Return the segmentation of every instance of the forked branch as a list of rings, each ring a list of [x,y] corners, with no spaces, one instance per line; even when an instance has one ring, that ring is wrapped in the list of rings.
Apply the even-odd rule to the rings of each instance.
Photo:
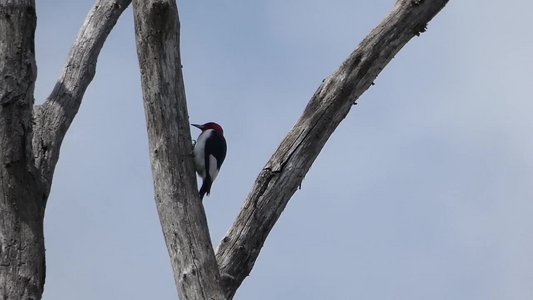
[[[121,14],[131,2],[131,0],[98,0],[88,14],[84,23],[72,47],[63,72],[50,95],[43,104],[34,106],[34,134],[32,142],[35,165],[46,185],[50,187],[55,167],[57,162],[62,141],[80,106],[85,91],[95,75],[97,59],[107,37]]]

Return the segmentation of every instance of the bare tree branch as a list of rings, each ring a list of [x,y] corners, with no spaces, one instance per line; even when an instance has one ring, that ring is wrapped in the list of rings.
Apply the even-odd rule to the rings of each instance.
[[[155,199],[174,274],[176,284],[180,299],[224,299],[220,284],[220,277],[209,234],[205,213],[198,194],[192,157],[192,146],[179,49],[179,20],[175,0],[133,0],[137,48],[140,67],[149,142],[149,148],[155,192]]]
[[[270,231],[330,136],[339,124],[343,120],[362,93],[367,90],[381,71],[396,54],[411,38],[424,32],[427,24],[446,4],[449,0],[399,0],[392,11],[360,44],[336,72],[327,78],[320,86],[311,99],[297,123],[285,138],[257,178],[255,184],[234,224],[218,248],[217,256],[226,296],[231,298],[244,279],[249,274]]]
[[[97,59],[107,37],[121,14],[131,2],[131,0],[98,0],[89,13],[70,52],[68,59],[62,74],[55,86],[51,94],[43,105],[35,105],[34,110],[35,125],[32,145],[35,164],[43,180],[48,183],[47,187],[51,185],[54,169],[57,162],[62,141],[79,108],[86,89],[95,75]]]
[[[43,230],[44,212],[51,184],[54,168],[57,161],[61,142],[78,109],[85,90],[94,76],[96,60],[104,41],[120,14],[130,2],[125,0],[109,1],[99,1],[89,15],[74,45],[64,72],[48,100],[41,106],[34,106],[34,86],[36,75],[34,41],[34,35],[36,23],[35,4],[34,0],[0,0],[0,92],[0,299],[41,299],[45,280],[45,254]]]

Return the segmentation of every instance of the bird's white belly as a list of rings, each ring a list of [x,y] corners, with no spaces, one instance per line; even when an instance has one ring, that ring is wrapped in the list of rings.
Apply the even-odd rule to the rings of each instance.
[[[208,135],[204,133],[200,134],[194,148],[194,158],[195,168],[200,177],[205,178],[206,174],[205,173],[205,158],[204,160],[205,146],[206,140]]]

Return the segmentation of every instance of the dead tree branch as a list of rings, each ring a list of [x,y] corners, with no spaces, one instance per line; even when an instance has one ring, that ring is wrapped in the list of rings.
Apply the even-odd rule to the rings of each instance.
[[[448,0],[399,0],[389,15],[365,38],[336,72],[323,81],[311,99],[297,123],[287,135],[259,175],[241,211],[233,225],[219,246],[217,256],[226,296],[231,298],[244,279],[250,272],[270,231],[332,133],[346,116],[361,94],[368,89],[381,71],[404,45],[413,37],[425,31],[427,23],[447,4]]]
[[[43,104],[34,106],[34,117],[35,121],[33,141],[33,153],[35,160],[35,164],[47,186],[51,185],[53,174],[58,159],[62,141],[80,106],[84,93],[95,75],[97,59],[107,37],[122,13],[132,1],[130,0],[98,0],[89,13],[72,47],[63,72],[50,95]]]
[[[50,96],[43,105],[34,106],[34,87],[36,76],[34,37],[36,23],[35,0],[0,0],[0,92],[0,292],[0,299],[41,299],[45,280],[45,254],[43,230],[44,212],[61,143],[68,128],[77,112],[85,90],[94,76],[97,57],[107,36],[119,17],[130,1],[124,0],[108,1],[100,0],[90,12],[72,49],[64,72]]]
[[[205,213],[198,194],[192,156],[192,146],[179,49],[179,20],[175,0],[134,0],[133,4],[138,58],[140,66],[151,163],[155,192],[155,199],[174,274],[176,285],[180,299],[224,299],[220,284],[220,277],[209,234]]]

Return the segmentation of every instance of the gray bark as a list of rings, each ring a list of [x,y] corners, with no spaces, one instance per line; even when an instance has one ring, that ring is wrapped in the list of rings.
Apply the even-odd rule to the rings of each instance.
[[[182,299],[230,299],[251,270],[268,234],[329,137],[361,94],[365,91],[390,60],[411,38],[424,30],[426,25],[446,4],[448,0],[399,0],[390,15],[367,37],[334,74],[327,78],[318,89],[299,120],[259,175],[253,189],[235,223],[219,247],[215,261],[203,208],[198,196],[191,155],[192,149],[179,52],[179,21],[174,0],[135,1],[135,21],[138,47],[157,207],[174,271],[178,293]],[[63,74],[44,105],[33,107],[33,90],[36,74],[34,53],[35,5],[33,0],[0,0],[0,127],[0,298],[5,299],[41,299],[45,274],[43,226],[44,212],[62,140],[79,108],[84,92],[94,75],[97,57],[105,39],[130,0],[98,1],[86,20],[74,45]],[[219,269],[223,275],[221,288]]]
[[[39,170],[42,178],[50,188],[55,167],[58,160],[61,144],[64,137],[79,108],[86,89],[94,77],[96,70],[96,65],[98,56],[108,35],[122,13],[132,1],[130,0],[98,0],[89,13],[83,25],[71,50],[62,74],[50,95],[43,105],[35,106],[34,110],[35,126],[33,141],[33,151],[36,166]]]
[[[36,74],[34,47],[34,35],[36,23],[35,2],[30,0],[0,0],[0,73],[0,154],[0,299],[41,299],[45,278],[45,255],[43,231],[44,212],[62,140],[78,109],[85,90],[94,75],[97,56],[108,34],[122,12],[130,2],[129,0],[98,1],[88,16],[73,47],[63,74],[50,96],[43,105],[34,107],[33,93]]]
[[[220,278],[209,234],[205,213],[198,194],[192,156],[192,146],[179,49],[179,23],[176,3],[172,0],[135,0],[133,4],[138,57],[140,66],[151,161],[156,203],[162,228],[166,242],[180,299],[224,299],[220,284]]]
[[[42,192],[38,174],[32,165],[31,145],[33,92],[36,75],[36,66],[34,58],[34,34],[36,23],[34,1],[0,1],[0,159],[0,298],[5,299],[39,299],[42,292],[45,276],[43,227],[42,223],[44,208],[41,204]]]
[[[223,286],[227,297],[231,298],[244,279],[250,272],[269,233],[290,199],[300,185],[305,175],[331,135],[350,110],[362,93],[368,89],[381,71],[403,46],[413,37],[424,31],[428,22],[447,4],[448,0],[399,0],[393,10],[358,46],[336,72],[324,80],[311,99],[297,123],[287,135],[259,175],[241,211],[229,232],[223,239],[217,251],[217,259],[222,276]]]

